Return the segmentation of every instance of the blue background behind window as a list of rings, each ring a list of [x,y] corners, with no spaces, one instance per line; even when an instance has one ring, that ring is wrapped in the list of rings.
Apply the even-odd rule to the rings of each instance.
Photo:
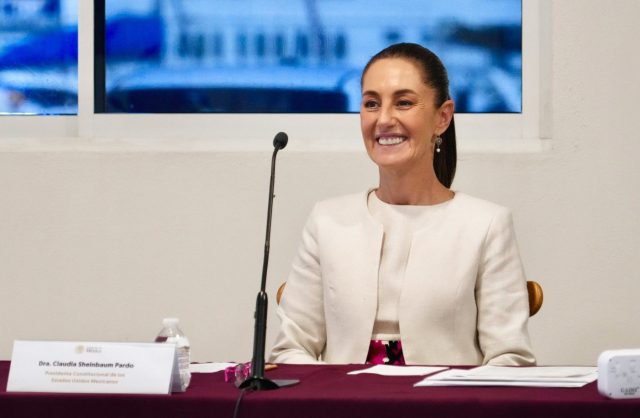
[[[0,114],[77,114],[77,0],[0,0]]]
[[[438,54],[449,69],[452,93],[458,112],[484,112],[521,113],[522,60],[521,43],[521,0],[450,0],[446,2],[418,0],[395,2],[375,0],[137,0],[106,0],[106,112],[156,113],[207,112],[238,113],[325,113],[358,112],[360,100],[359,81],[360,71],[370,56],[391,43],[405,41],[421,43]]]

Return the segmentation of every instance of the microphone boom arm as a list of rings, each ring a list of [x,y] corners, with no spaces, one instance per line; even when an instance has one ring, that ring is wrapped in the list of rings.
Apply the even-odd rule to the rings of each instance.
[[[283,132],[279,132],[274,139],[274,150],[272,155],[266,230],[262,275],[260,291],[257,296],[256,300],[254,338],[251,376],[247,379],[239,386],[241,389],[262,390],[269,390],[298,383],[298,380],[271,380],[264,378],[265,368],[265,353],[268,305],[268,297],[266,291],[266,283],[269,257],[271,224],[274,193],[274,186],[276,159],[277,152],[286,146],[288,139],[287,135]]]

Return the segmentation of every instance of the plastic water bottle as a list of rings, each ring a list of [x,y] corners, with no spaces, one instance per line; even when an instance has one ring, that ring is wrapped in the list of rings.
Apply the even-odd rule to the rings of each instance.
[[[189,369],[190,359],[190,345],[187,338],[179,327],[179,318],[164,318],[162,322],[163,323],[163,327],[157,336],[154,342],[161,343],[171,343],[176,345],[176,350],[178,361],[178,365],[180,378],[180,382],[173,382],[172,391],[179,391],[184,392],[189,385],[191,377]]]

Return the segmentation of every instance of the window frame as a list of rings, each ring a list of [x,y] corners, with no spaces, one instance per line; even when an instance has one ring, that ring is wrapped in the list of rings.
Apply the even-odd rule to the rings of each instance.
[[[94,8],[106,0],[78,1],[78,116],[3,116],[0,133],[5,138],[37,138],[43,142],[52,138],[70,139],[76,144],[80,138],[83,144],[111,143],[120,148],[131,149],[159,148],[173,150],[270,150],[272,137],[279,131],[286,131],[291,139],[289,148],[305,151],[360,151],[362,147],[358,114],[115,114],[95,113],[94,108],[96,94],[96,54],[99,48],[94,41]],[[523,112],[519,114],[456,114],[456,126],[460,152],[538,152],[550,149],[551,127],[550,123],[551,27],[551,4],[549,0],[522,0],[523,30],[523,99]]]

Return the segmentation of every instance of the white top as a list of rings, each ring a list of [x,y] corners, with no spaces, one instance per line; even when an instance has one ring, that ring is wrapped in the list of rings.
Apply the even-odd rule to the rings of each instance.
[[[526,281],[520,260],[509,209],[457,192],[453,198],[424,225],[413,231],[399,298],[396,304],[404,358],[408,365],[535,365],[527,330],[529,312]],[[336,364],[365,363],[378,310],[379,274],[383,249],[383,225],[372,216],[367,205],[369,191],[325,200],[315,206],[303,230],[302,240],[278,308],[281,325],[271,352],[270,361],[282,363],[312,363],[321,361]]]
[[[383,226],[383,235],[382,250],[378,274],[378,303],[372,336],[372,340],[382,340],[387,341],[400,340],[398,305],[410,251],[413,232],[428,227],[429,223],[438,221],[438,214],[447,207],[451,200],[435,205],[399,205],[389,204],[379,199],[373,190],[368,197],[368,208],[373,218]]]

